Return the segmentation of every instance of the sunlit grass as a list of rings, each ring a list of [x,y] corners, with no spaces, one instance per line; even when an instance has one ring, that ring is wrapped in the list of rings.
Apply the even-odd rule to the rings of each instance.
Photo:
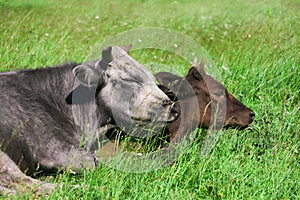
[[[255,111],[256,117],[250,129],[240,131],[232,129],[224,130],[211,156],[204,158],[199,157],[200,142],[192,143],[191,148],[181,156],[178,162],[173,165],[153,172],[136,174],[115,170],[103,165],[91,172],[87,172],[80,176],[74,176],[67,173],[55,176],[50,181],[63,185],[47,198],[52,199],[188,199],[300,199],[300,134],[299,98],[300,94],[300,28],[299,1],[290,0],[238,1],[191,1],[187,0],[171,1],[74,1],[45,1],[35,0],[31,1],[1,0],[0,5],[0,71],[6,71],[55,65],[67,61],[84,62],[95,45],[107,38],[123,31],[141,27],[163,27],[172,29],[189,36],[199,43],[208,51],[222,75],[222,81],[230,92]],[[184,75],[189,67],[189,62],[165,52],[147,50],[133,52],[132,56],[142,64],[159,63],[173,68],[174,73]],[[158,72],[159,68],[149,68],[154,72]],[[33,198],[30,194],[26,198]]]

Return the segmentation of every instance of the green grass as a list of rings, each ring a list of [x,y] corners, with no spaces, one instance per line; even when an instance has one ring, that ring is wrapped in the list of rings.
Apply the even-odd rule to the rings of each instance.
[[[87,172],[81,176],[73,176],[67,173],[53,177],[50,181],[59,183],[63,186],[47,197],[51,199],[200,199],[300,199],[300,105],[299,101],[300,91],[300,1],[288,0],[239,1],[235,0],[223,1],[219,0],[213,1],[204,0],[200,1],[180,0],[175,2],[164,0],[147,1],[141,0],[120,1],[64,0],[59,1],[31,0],[0,0],[0,71],[5,71],[54,65],[67,61],[84,62],[93,47],[107,38],[123,31],[144,27],[163,27],[175,30],[192,38],[204,47],[211,56],[222,75],[222,81],[229,91],[257,113],[251,129],[240,131],[232,129],[224,130],[211,156],[204,158],[199,157],[200,142],[194,142],[189,150],[182,155],[177,163],[162,169],[147,173],[132,173],[118,171],[102,165],[92,172]],[[160,62],[175,68],[183,76],[189,67],[188,63],[161,51],[142,50],[133,52],[132,56],[141,63]],[[31,194],[15,198],[34,198]]]

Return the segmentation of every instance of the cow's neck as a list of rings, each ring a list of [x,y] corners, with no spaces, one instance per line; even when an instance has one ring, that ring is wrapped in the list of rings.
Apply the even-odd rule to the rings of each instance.
[[[53,107],[54,107],[63,113],[70,114],[70,107],[66,103],[66,99],[67,95],[71,92],[73,87],[75,78],[72,72],[73,68],[79,64],[73,63],[66,63],[61,65],[53,67],[43,68],[35,70],[28,70],[21,72],[24,78],[22,82],[26,82],[26,85],[30,87],[30,91],[34,93],[48,103]]]
[[[56,109],[64,115],[69,117],[68,118],[75,124],[80,127],[80,130],[83,135],[88,136],[95,131],[104,129],[107,125],[111,126],[112,122],[110,116],[111,116],[105,106],[96,105],[95,99],[93,98],[88,102],[82,103],[68,104],[66,99],[69,95],[78,85],[78,83],[75,83],[75,78],[72,71],[79,64],[73,63],[67,63],[62,65],[55,67],[44,68],[35,70],[28,70],[21,72],[23,77],[24,77],[23,81],[27,83],[25,84],[30,87],[30,90],[40,97],[51,106],[52,109]],[[98,116],[95,114],[98,113]]]

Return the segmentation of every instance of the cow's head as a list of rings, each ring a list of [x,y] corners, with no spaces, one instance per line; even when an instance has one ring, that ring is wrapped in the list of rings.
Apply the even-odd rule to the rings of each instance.
[[[154,77],[149,71],[127,54],[130,48],[131,47],[122,47],[115,46],[107,48],[102,51],[102,58],[97,61],[84,63],[74,68],[73,73],[83,87],[94,88],[95,94],[95,101],[97,105],[97,112],[103,119],[103,114],[117,123],[120,127],[129,128],[134,123],[141,125],[146,125],[152,123],[159,125],[174,120],[177,114],[172,108],[171,102],[168,96],[164,93],[156,86]]]
[[[197,104],[199,105],[193,105],[193,103],[185,105],[185,110],[194,110],[188,107],[199,106],[200,115],[196,115],[201,118],[197,120],[200,126],[207,128],[213,123],[210,121],[214,119],[211,113],[213,108],[217,108],[219,102],[225,102],[223,106],[221,106],[225,108],[219,108],[219,112],[220,111],[224,110],[225,113],[221,113],[225,118],[225,127],[235,127],[244,128],[248,126],[254,119],[254,112],[250,109],[244,105],[229,93],[223,85],[214,79],[204,71],[204,62],[201,62],[200,66],[196,67],[194,64],[189,70],[189,71],[185,77],[180,77],[167,72],[161,72],[155,75],[159,83],[167,87],[180,99],[181,103],[188,102],[191,96],[196,95],[198,101]]]

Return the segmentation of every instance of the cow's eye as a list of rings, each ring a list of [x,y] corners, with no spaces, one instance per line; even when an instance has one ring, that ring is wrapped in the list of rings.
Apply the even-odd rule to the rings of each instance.
[[[142,83],[138,80],[130,79],[126,78],[122,78],[122,80],[123,80],[130,83],[135,83],[141,85]]]

